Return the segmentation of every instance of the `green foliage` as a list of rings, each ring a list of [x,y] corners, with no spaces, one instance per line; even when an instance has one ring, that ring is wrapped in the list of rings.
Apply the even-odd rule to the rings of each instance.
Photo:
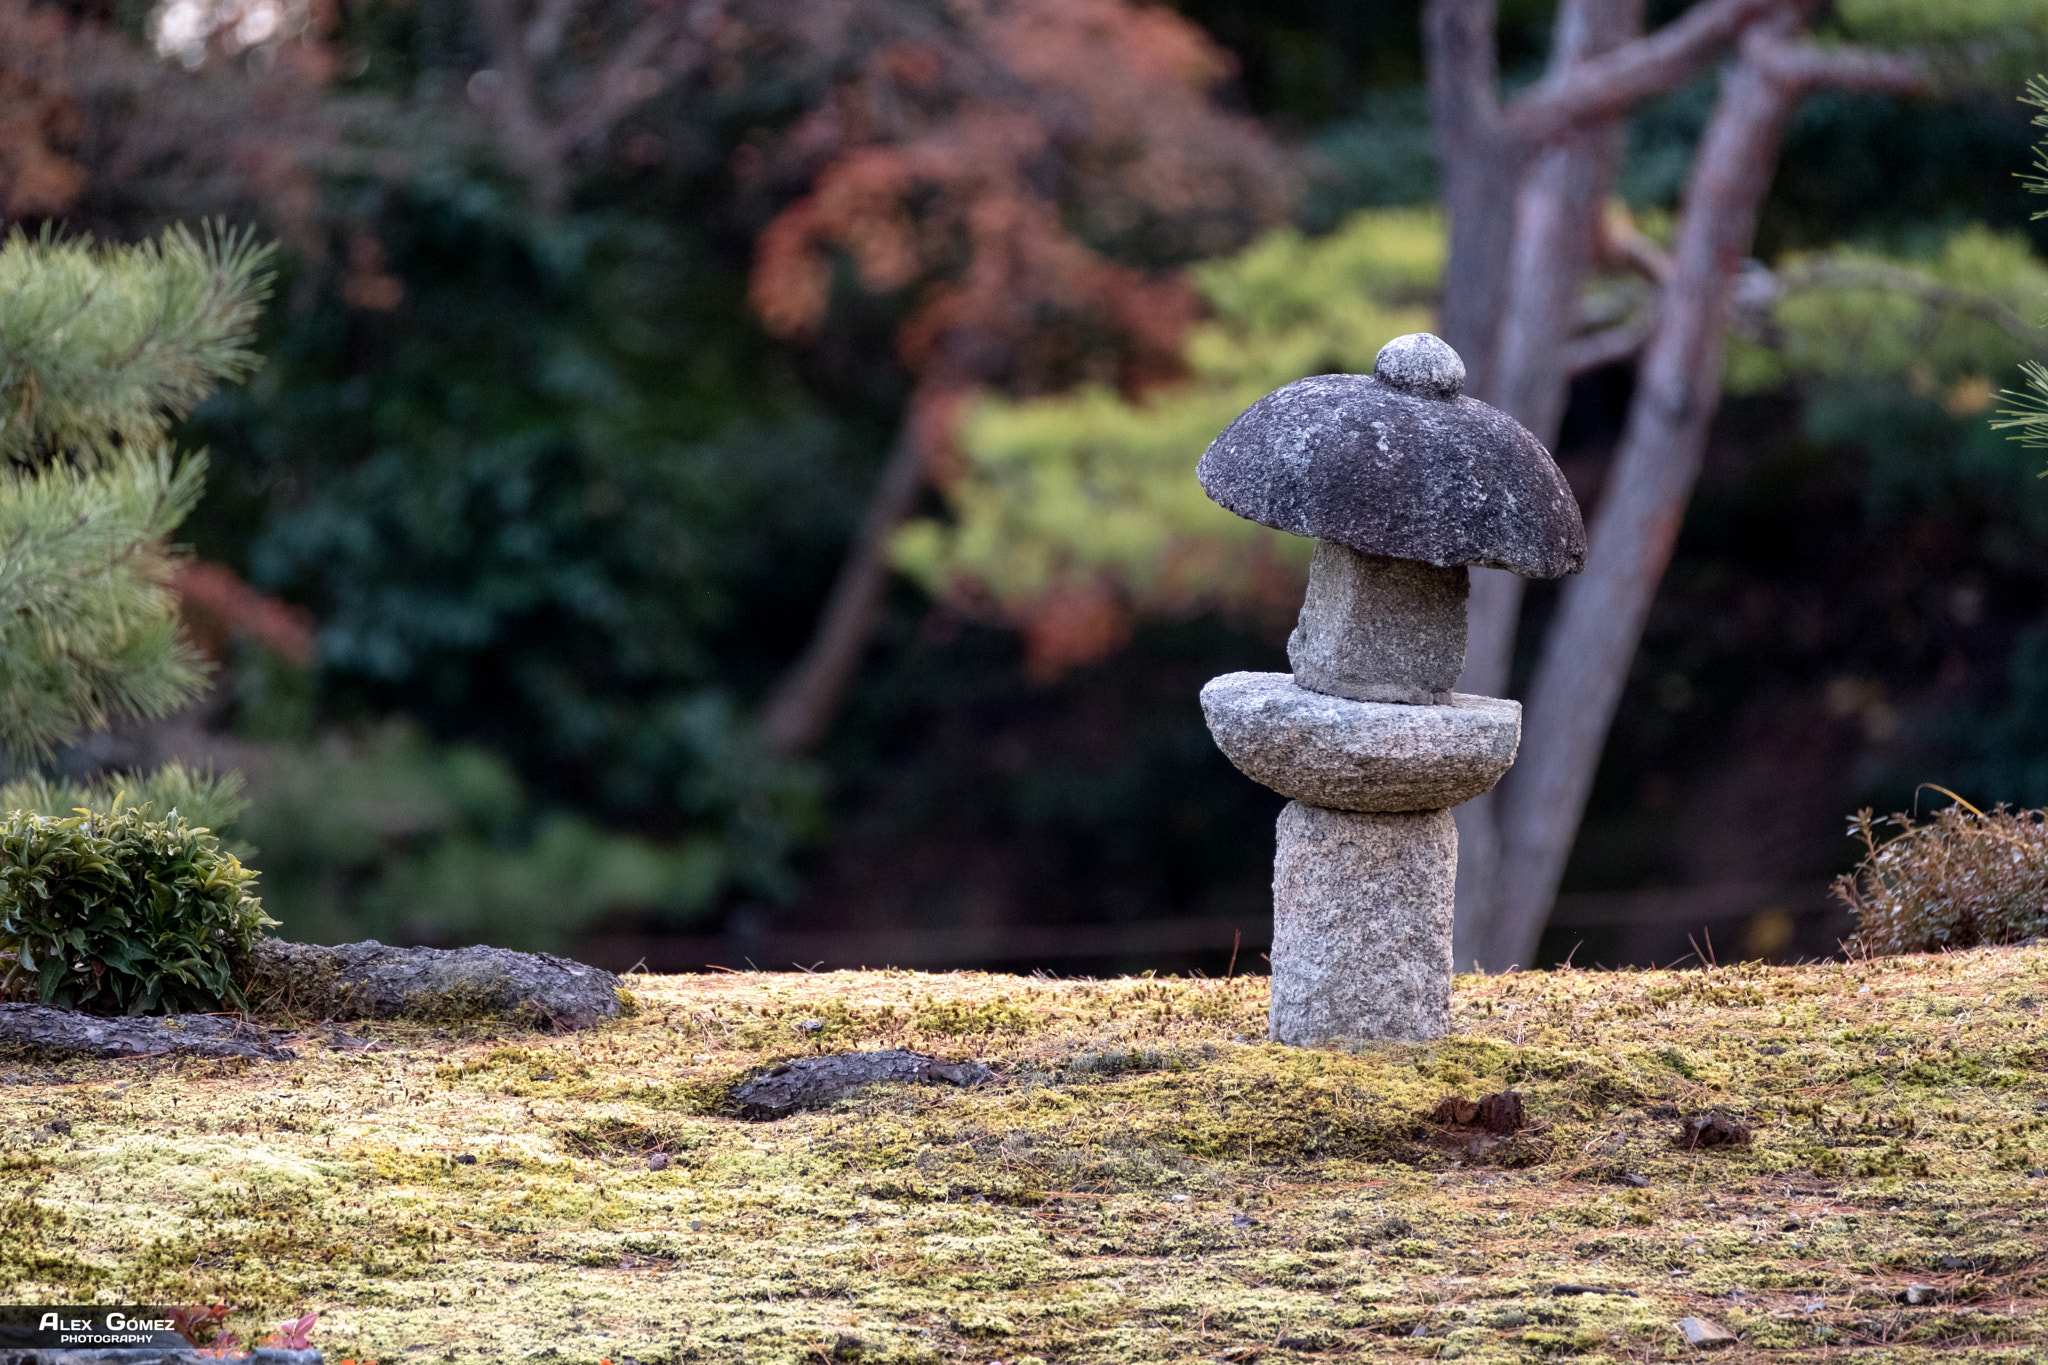
[[[240,772],[216,773],[209,768],[195,768],[174,762],[155,771],[102,773],[85,782],[33,774],[0,785],[0,810],[27,812],[61,818],[86,809],[105,816],[131,809],[160,810],[183,817],[190,824],[220,833],[233,826],[246,810],[245,782]]]
[[[202,238],[175,226],[155,241],[128,246],[11,234],[0,250],[0,460],[40,465],[60,459],[88,465],[113,462],[163,444],[172,420],[187,413],[222,381],[242,379],[260,363],[249,343],[269,282],[270,247],[257,247],[252,236],[209,225]]]
[[[268,284],[268,253],[246,236],[210,229],[203,239],[175,227],[154,242],[122,247],[12,233],[0,248],[0,461],[0,696],[0,745],[18,759],[45,759],[57,746],[117,715],[155,717],[194,699],[204,678],[199,659],[179,635],[175,604],[164,586],[174,561],[165,540],[198,500],[206,473],[203,459],[176,460],[164,445],[168,426],[220,382],[254,368],[248,340]]]
[[[194,539],[246,560],[250,579],[312,608],[321,623],[318,692],[290,737],[262,717],[268,738],[307,738],[318,725],[401,712],[459,753],[478,745],[504,757],[523,788],[680,850],[716,840],[717,892],[776,899],[793,887],[790,850],[817,825],[814,775],[768,758],[755,746],[743,698],[765,689],[808,629],[812,586],[826,581],[862,497],[858,444],[820,419],[738,318],[738,286],[688,228],[607,211],[552,221],[531,216],[504,186],[438,164],[418,183],[388,190],[378,227],[405,302],[389,315],[350,308],[334,275],[301,281],[310,306],[276,318],[265,376],[197,414],[225,478]],[[275,859],[297,842],[252,828],[280,915],[306,934]],[[397,926],[413,915],[350,908],[335,924]],[[708,910],[716,899],[663,895],[664,914]],[[519,834],[490,833],[490,847],[523,846],[532,818]],[[504,932],[526,933],[508,907]]]
[[[91,812],[60,818],[18,810],[0,821],[0,952],[13,956],[0,991],[23,990],[41,1004],[106,1013],[198,1012],[245,1007],[235,978],[264,929],[275,925],[249,890],[257,875],[221,849],[215,836],[175,815],[157,821],[144,809],[125,808],[111,815]]]
[[[175,601],[164,584],[172,564],[163,540],[189,510],[203,489],[204,462],[194,457],[177,466],[161,452],[86,471],[65,467],[0,473],[0,745],[18,757],[43,758],[84,730],[103,727],[113,715],[159,716],[195,699],[205,678],[202,660],[180,634]]]
[[[2007,392],[2002,395],[2011,405],[1999,413],[1993,429],[2016,429],[2015,439],[2030,447],[2048,447],[2048,367],[2030,358],[2020,365],[2030,391],[2024,394]],[[2033,193],[2048,193],[2048,142],[2036,147],[2035,166],[2038,174],[2026,180],[2027,189]],[[2037,108],[2048,110],[2048,81],[2038,75],[2028,85],[2025,100]],[[2048,127],[2048,112],[2034,117],[2035,127]],[[2038,219],[2048,215],[2048,210],[2034,215]]]
[[[2004,372],[2048,338],[2026,320],[2048,289],[2048,266],[2032,254],[2024,237],[1974,225],[1949,233],[1927,258],[1905,258],[1849,246],[1788,257],[1775,268],[1781,291],[1760,327],[1731,335],[1725,387],[1737,394],[1773,389],[1791,380],[1830,380],[1853,376],[1888,379],[1965,417],[1984,411],[1992,401],[1991,377]]]
[[[268,905],[294,940],[332,943],[373,936],[387,942],[479,943],[534,950],[563,949],[570,937],[609,916],[629,915],[673,922],[702,914],[731,876],[728,844],[708,834],[661,842],[611,830],[571,813],[538,811],[503,758],[475,746],[430,744],[415,729],[392,725],[348,741],[337,735],[309,748],[280,748],[252,773],[250,808],[236,829],[262,851]]]
[[[2019,942],[2048,934],[2048,828],[2043,811],[1996,808],[1987,813],[1958,803],[1940,812],[1933,822],[1921,824],[1904,812],[1876,820],[1868,809],[1858,813],[1851,826],[1867,852],[1855,870],[1835,881],[1834,892],[1857,916],[1851,946],[1872,953],[1926,952]],[[1900,832],[1879,843],[1876,830],[1887,823]]]
[[[1236,255],[1197,268],[1193,274],[1214,315],[1191,335],[1185,353],[1190,377],[1132,401],[1099,387],[1031,403],[986,399],[961,429],[965,468],[946,491],[951,518],[913,521],[900,532],[893,551],[898,565],[936,592],[987,595],[1012,608],[1107,572],[1143,604],[1168,608],[1243,597],[1271,561],[1305,566],[1310,543],[1252,525],[1212,504],[1190,475],[1201,450],[1240,410],[1270,390],[1307,374],[1368,371],[1380,345],[1395,335],[1425,329],[1443,258],[1441,223],[1432,209],[1364,210],[1327,238],[1309,239],[1289,228],[1271,233]]]

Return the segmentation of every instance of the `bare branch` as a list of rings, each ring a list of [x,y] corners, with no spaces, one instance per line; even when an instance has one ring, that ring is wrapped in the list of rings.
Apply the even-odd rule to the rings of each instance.
[[[558,207],[566,190],[566,172],[560,150],[538,108],[533,72],[525,41],[525,30],[516,13],[516,0],[475,0],[475,13],[491,53],[498,80],[487,96],[494,132],[510,163],[529,178],[536,200],[549,209]]]
[[[924,488],[926,473],[914,401],[841,566],[809,643],[769,696],[762,710],[760,732],[768,751],[782,757],[800,756],[823,739],[869,644],[889,578],[888,549],[892,533],[908,518]]]
[[[1624,205],[1615,204],[1602,216],[1600,253],[1606,261],[1631,269],[1660,287],[1668,282],[1673,268],[1671,254],[1637,227]]]
[[[634,27],[592,82],[592,95],[565,116],[553,136],[561,151],[601,140],[620,118],[658,93],[677,73],[664,73],[651,64],[658,48],[681,24],[685,16],[681,6],[658,7]]]
[[[573,16],[579,0],[543,0],[533,19],[526,27],[523,41],[525,50],[532,59],[543,61],[556,55],[569,21]]]
[[[1769,80],[1793,91],[1804,91],[1826,86],[1902,94],[1927,93],[1933,86],[1925,63],[1920,58],[1855,47],[1821,46],[1805,41],[1789,41],[1763,32],[1751,32],[1743,41],[1743,59]]]
[[[1808,0],[1708,0],[1652,34],[1548,77],[1509,105],[1502,124],[1506,133],[1535,142],[1546,142],[1589,124],[1617,118],[1642,100],[1675,88],[1696,74],[1751,25],[1768,17],[1801,13],[1811,6]]]
[[[1573,377],[1629,359],[1637,354],[1650,337],[1654,328],[1654,317],[1619,325],[1575,338],[1564,348],[1562,365],[1566,373]]]

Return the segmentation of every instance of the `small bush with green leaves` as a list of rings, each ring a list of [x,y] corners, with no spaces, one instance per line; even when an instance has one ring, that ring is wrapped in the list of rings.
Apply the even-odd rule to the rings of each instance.
[[[2012,943],[2048,935],[2048,811],[1995,808],[1988,812],[1957,803],[1923,824],[1903,812],[1879,819],[1866,809],[1855,816],[1851,830],[1863,840],[1867,853],[1856,869],[1835,881],[1834,893],[1854,911],[1858,920],[1848,947],[1872,953],[1905,953]],[[1900,832],[1880,842],[1877,831],[1884,824]]]
[[[257,875],[224,851],[208,829],[191,825],[176,813],[154,820],[147,809],[124,808],[110,814],[90,810],[62,818],[16,810],[0,821],[0,954],[6,958],[0,996],[25,996],[44,1004],[99,1013],[201,1012],[246,1006],[236,981],[263,932],[273,924],[249,890]]]

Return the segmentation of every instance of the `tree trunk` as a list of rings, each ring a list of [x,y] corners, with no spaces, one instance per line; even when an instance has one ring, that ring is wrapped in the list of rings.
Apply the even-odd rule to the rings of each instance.
[[[1623,128],[1612,122],[1576,133],[1557,145],[1539,151],[1522,176],[1513,216],[1513,236],[1505,262],[1507,300],[1497,322],[1491,392],[1478,394],[1509,412],[1549,447],[1555,444],[1571,379],[1566,359],[1603,209],[1622,147]],[[1481,955],[1498,909],[1500,852],[1497,798],[1488,794],[1457,808],[1460,852],[1453,951],[1457,966],[1468,969]],[[1474,569],[1468,609],[1468,658],[1456,690],[1490,696],[1507,696],[1525,580],[1503,570]],[[1557,19],[1552,71],[1557,76],[1640,35],[1642,0],[1564,0]]]
[[[919,403],[913,399],[854,538],[848,548],[810,641],[775,689],[764,708],[760,723],[761,738],[772,753],[785,757],[798,756],[815,746],[827,733],[858,670],[869,643],[888,582],[888,546],[893,533],[911,513],[924,486],[924,466],[918,430]]]
[[[1427,0],[1423,22],[1430,104],[1443,178],[1442,196],[1449,223],[1449,245],[1438,328],[1467,365],[1466,392],[1482,399],[1490,394],[1496,336],[1495,322],[1504,308],[1513,230],[1513,218],[1498,211],[1500,187],[1520,177],[1517,159],[1500,132],[1494,0]]]
[[[1718,403],[1730,299],[1771,180],[1785,123],[1804,90],[1821,83],[1900,88],[1918,79],[1907,62],[1785,43],[1781,35],[1805,6],[1795,5],[1745,35],[1741,59],[1727,72],[1686,193],[1669,282],[1642,363],[1624,436],[1590,530],[1587,569],[1565,586],[1560,612],[1544,643],[1527,708],[1522,755],[1500,790],[1503,847],[1500,909],[1481,960],[1494,971],[1531,962],[1572,846],[1601,752],[1654,595],[1672,553]]]

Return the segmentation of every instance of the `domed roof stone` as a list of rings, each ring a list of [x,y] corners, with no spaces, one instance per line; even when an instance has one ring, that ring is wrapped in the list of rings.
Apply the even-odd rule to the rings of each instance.
[[[1458,393],[1464,366],[1451,348],[1428,334],[1413,334],[1383,347],[1373,376],[1334,374],[1310,377],[1285,386],[1250,406],[1215,439],[1198,463],[1197,476],[1211,499],[1250,521],[1372,554],[1435,564],[1493,566],[1540,579],[1579,572],[1587,545],[1578,504],[1549,454],[1534,436],[1504,412]]]

